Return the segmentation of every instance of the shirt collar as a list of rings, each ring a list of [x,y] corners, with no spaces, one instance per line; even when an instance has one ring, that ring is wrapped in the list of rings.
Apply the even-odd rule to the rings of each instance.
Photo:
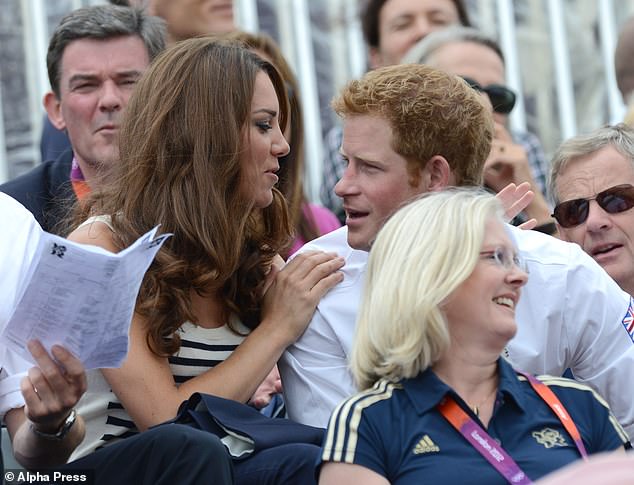
[[[437,377],[433,371],[429,368],[416,377],[409,379],[405,379],[401,381],[405,392],[417,413],[422,415],[438,405],[448,392],[455,396],[457,395],[450,387]],[[498,359],[498,368],[500,379],[498,394],[502,394],[505,397],[510,397],[523,412],[526,412],[526,404],[525,391],[519,377],[508,362],[503,358]]]

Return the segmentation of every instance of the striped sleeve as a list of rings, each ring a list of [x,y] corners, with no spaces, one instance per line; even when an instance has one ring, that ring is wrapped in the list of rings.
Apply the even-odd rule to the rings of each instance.
[[[354,396],[342,402],[334,411],[330,419],[322,451],[321,461],[341,462],[360,465],[370,468],[385,477],[385,468],[384,457],[380,457],[377,450],[380,446],[381,438],[376,430],[381,428],[380,423],[374,422],[375,419],[368,417],[366,411],[375,404],[390,399],[394,390],[400,388],[400,385],[384,380],[380,380],[373,387]],[[385,415],[383,419],[390,420],[390,416]]]

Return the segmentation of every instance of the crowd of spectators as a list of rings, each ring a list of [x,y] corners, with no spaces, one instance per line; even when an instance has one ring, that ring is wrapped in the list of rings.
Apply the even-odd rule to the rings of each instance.
[[[305,125],[298,80],[272,37],[236,30],[231,0],[122,0],[70,11],[52,34],[46,59],[51,90],[43,99],[47,115],[42,142],[44,163],[0,187],[0,218],[5,229],[0,256],[0,328],[10,319],[36,252],[40,227],[75,242],[119,253],[156,225],[160,234],[170,234],[143,277],[130,326],[127,357],[120,368],[89,369],[64,346],[45,347],[37,340],[28,341],[31,363],[0,344],[0,411],[18,464],[28,470],[88,475],[89,484],[279,484],[542,483],[546,485],[581,483],[630,484],[634,475],[634,315],[634,129],[622,122],[565,140],[549,162],[535,134],[510,130],[507,120],[518,95],[506,86],[504,56],[496,40],[473,28],[463,0],[368,0],[360,14],[368,50],[368,73],[347,83],[331,103],[341,122],[327,136],[322,206],[308,201],[303,189]],[[614,65],[625,102],[630,102],[634,28],[627,22],[617,47]]]

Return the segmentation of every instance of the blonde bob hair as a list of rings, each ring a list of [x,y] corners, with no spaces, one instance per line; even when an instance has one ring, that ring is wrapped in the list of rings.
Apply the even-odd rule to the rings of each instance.
[[[439,192],[427,193],[396,212],[379,232],[371,249],[351,360],[352,371],[360,389],[367,389],[382,377],[393,381],[414,377],[435,363],[449,346],[449,331],[442,307],[445,300],[473,273],[484,239],[486,222],[492,218],[503,222],[503,211],[498,199],[483,190],[475,188],[452,188]]]

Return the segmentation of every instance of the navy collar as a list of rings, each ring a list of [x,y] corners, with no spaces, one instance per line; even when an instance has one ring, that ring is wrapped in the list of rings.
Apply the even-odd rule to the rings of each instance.
[[[429,368],[414,378],[401,380],[401,383],[406,394],[411,401],[412,405],[419,415],[429,412],[431,409],[436,407],[446,394],[451,394],[459,402],[463,401],[455,392],[455,391],[436,376],[436,374]],[[517,374],[510,365],[503,357],[498,360],[498,368],[500,379],[500,383],[497,396],[510,397],[523,412],[526,412],[526,387],[521,382],[526,380]]]

